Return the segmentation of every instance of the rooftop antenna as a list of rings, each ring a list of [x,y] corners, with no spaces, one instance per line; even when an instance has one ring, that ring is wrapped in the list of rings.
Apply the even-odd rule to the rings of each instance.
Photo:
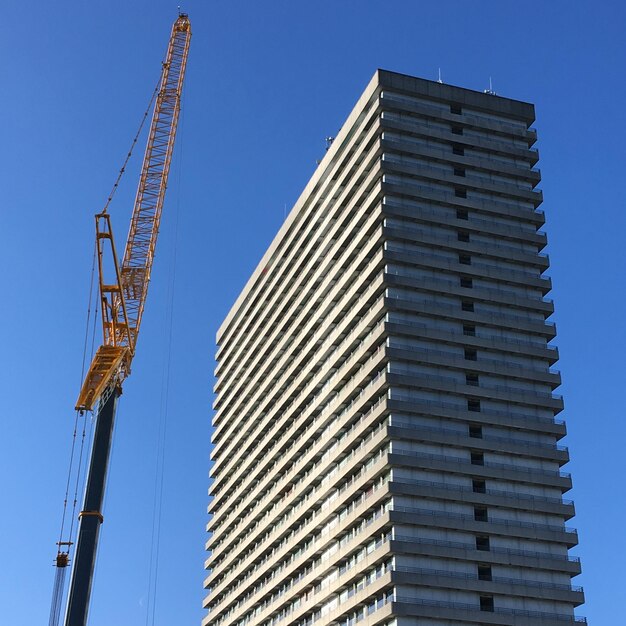
[[[493,96],[497,95],[495,91],[494,92],[492,82],[492,78],[490,75],[489,80],[489,88],[484,90],[484,94],[495,95]]]
[[[326,136],[325,138],[325,142],[326,146],[325,147],[325,151],[328,152],[328,151],[332,145],[336,137],[332,136]],[[317,159],[316,162],[317,166],[321,163],[321,159]]]
[[[438,68],[438,78],[437,82],[441,84],[443,83],[441,75],[441,68]]]

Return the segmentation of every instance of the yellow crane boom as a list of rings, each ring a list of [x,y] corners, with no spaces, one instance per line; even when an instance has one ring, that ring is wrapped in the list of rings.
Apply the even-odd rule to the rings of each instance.
[[[95,427],[82,508],[80,512],[76,546],[64,622],[64,626],[86,626],[100,527],[103,521],[102,509],[117,402],[125,379],[129,375],[146,299],[175,139],[191,33],[190,21],[186,14],[180,14],[173,25],[155,104],[128,236],[122,261],[118,261],[108,208],[96,215],[96,239],[103,340],[92,361],[75,405],[78,412],[95,410]],[[71,529],[69,539],[60,538],[56,562],[56,573],[49,626],[58,626],[64,585],[64,573],[70,562],[70,550],[73,543]]]
[[[180,109],[180,101],[191,35],[191,25],[187,15],[181,14],[173,26],[153,115],[123,259],[120,267],[117,259],[110,218],[106,211],[96,215],[96,237],[103,332],[103,342],[96,352],[86,376],[76,403],[76,410],[91,410],[107,389],[113,385],[120,385],[129,374],[146,299],[175,139]],[[113,268],[112,282],[105,281],[105,256],[111,257]]]

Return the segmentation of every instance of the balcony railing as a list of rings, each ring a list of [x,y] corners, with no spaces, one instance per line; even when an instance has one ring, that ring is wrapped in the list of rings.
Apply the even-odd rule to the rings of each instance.
[[[522,440],[506,437],[502,437],[486,435],[475,440],[490,441],[517,445],[529,448],[540,448],[559,451],[568,451],[567,447],[561,445]],[[390,423],[391,426],[396,426],[420,432],[423,431],[452,436],[469,436],[466,432],[450,429],[438,428],[422,425],[418,425],[395,418]],[[394,393],[392,389],[392,399],[400,394]]]
[[[450,162],[457,162],[456,156],[461,156],[472,160],[468,167],[476,167],[486,169],[492,171],[499,171],[496,166],[502,166],[514,169],[515,173],[507,174],[521,178],[527,178],[528,173],[540,174],[540,169],[536,167],[531,167],[529,161],[525,159],[519,159],[524,165],[514,162],[506,161],[499,157],[490,155],[490,159],[485,159],[472,153],[461,155],[455,155],[448,146],[447,150],[430,145],[426,145],[422,142],[406,139],[407,135],[395,136],[390,134],[398,131],[390,130],[384,130],[383,141],[412,146],[407,150],[412,154],[424,158],[423,150],[427,152],[426,158],[432,158],[432,154]]]
[[[547,235],[542,231],[532,230],[522,226],[515,228],[509,225],[495,223],[492,221],[481,219],[471,214],[466,222],[470,224],[483,227],[489,232],[496,226],[496,231],[510,235],[524,238],[524,235],[537,235],[544,239]],[[417,216],[430,218],[434,221],[440,222],[446,217],[439,211],[430,210],[420,206]],[[402,203],[392,196],[385,196],[383,200],[383,206],[396,207],[403,209],[414,208]],[[545,218],[545,211],[538,209],[523,209]],[[457,202],[460,198],[453,194],[440,192],[442,196],[447,196],[450,202],[454,202],[453,197]],[[454,216],[449,216],[449,219],[455,220]],[[473,198],[472,202],[477,202]]]
[[[544,391],[509,386],[488,384],[490,385],[472,385],[478,390],[477,395],[488,395],[491,391],[508,393],[507,399],[514,395],[522,396],[530,400],[535,397],[545,399],[562,400],[562,395]],[[440,383],[460,393],[466,393],[467,384],[463,382],[458,382],[454,379],[449,377],[431,375],[392,363],[389,373],[413,377],[422,379],[423,383],[430,387],[430,383]],[[485,363],[489,362],[494,365],[508,368],[509,364],[504,360],[481,359],[476,362]],[[438,351],[416,349],[411,351],[418,355],[431,354]],[[440,352],[441,355],[458,359],[462,356],[452,353]],[[394,345],[389,347],[400,349],[410,350],[411,346]],[[413,386],[419,386],[417,379]],[[544,384],[550,387],[550,382]],[[522,367],[523,371],[530,371]]]
[[[577,563],[581,562],[578,557],[572,557],[568,555],[561,555],[517,549],[513,549],[497,547],[491,547],[483,551],[496,554],[500,554],[520,556],[545,560],[555,560]],[[431,539],[425,539],[404,535],[395,535],[392,540],[409,542],[422,545],[430,545],[474,551],[477,550],[476,545],[465,543]]]
[[[521,467],[514,465],[490,462],[486,461],[480,466],[471,464],[469,459],[424,453],[422,453],[406,450],[392,450],[391,454],[405,455],[423,459],[429,461],[439,461],[447,463],[451,463],[473,467],[484,467],[511,471],[526,474],[530,476],[542,475],[558,477],[567,479],[571,478],[571,474],[555,470],[551,470]]]
[[[530,617],[549,620],[554,620],[572,623],[587,623],[587,618],[548,612],[517,609],[501,608],[494,608],[487,611],[496,614],[501,614]],[[480,606],[476,605],[454,602],[450,602],[419,599],[406,596],[399,596],[394,599],[394,602],[405,604],[415,604],[425,606],[448,608],[453,610],[472,611],[481,611]]]
[[[473,298],[479,300],[486,294],[491,296],[490,301],[492,302],[500,297],[508,297],[514,306],[528,307],[529,303],[546,304],[553,304],[553,300],[546,297],[537,297],[525,296],[505,288],[498,289],[482,286],[476,286],[471,293]],[[403,265],[401,269],[396,269],[398,262],[396,262],[396,267],[385,265],[385,273],[403,278],[425,280],[422,273],[408,265]],[[459,286],[459,281],[455,281],[436,279],[429,277],[427,283],[419,283],[422,289],[436,290],[447,293]],[[423,253],[393,245],[393,241],[387,241],[385,249],[394,252],[406,254]],[[484,268],[488,265],[474,263],[470,267]],[[439,240],[431,243],[440,244]]]
[[[477,580],[489,582],[509,584],[517,586],[537,587],[581,593],[584,591],[583,587],[549,582],[521,579],[498,577],[495,576],[489,579],[481,579],[475,574],[443,570],[429,569],[405,566],[394,566],[392,571],[421,574],[428,576],[437,576],[449,578],[455,578],[467,580]]]
[[[570,506],[574,504],[572,500],[568,500],[556,497],[542,496],[538,496],[530,494],[490,489],[486,489],[481,492],[475,492],[471,487],[462,485],[454,485],[429,481],[416,480],[405,478],[393,478],[392,483],[412,484],[413,485],[449,491],[467,493],[480,493],[500,497],[504,497],[522,500],[542,502]]]
[[[478,320],[486,319],[487,323],[491,322],[502,326],[516,328],[518,324],[522,324],[531,322],[538,325],[545,326],[546,328],[555,329],[555,323],[547,320],[534,320],[524,317],[506,314],[507,315],[500,315],[479,311],[472,312],[476,315]],[[461,308],[437,303],[437,314],[443,316],[447,315],[454,318],[458,317],[462,312]],[[403,293],[402,295],[389,293],[389,289],[387,289],[386,298],[393,300],[400,300],[407,303],[426,304],[424,301],[409,297]]]
[[[574,535],[577,533],[576,529],[569,527],[552,525],[548,524],[502,519],[489,517],[487,523],[511,527],[530,528],[536,530],[546,530],[554,532],[559,532]],[[452,512],[427,510],[414,507],[408,507],[394,504],[389,507],[389,510],[404,513],[409,513],[415,515],[429,516],[435,518],[443,519],[448,518],[461,521],[476,521],[473,515],[468,515]]]
[[[484,408],[481,407],[480,413],[485,415],[513,417],[521,423],[538,423],[553,424],[561,426],[565,424],[564,420],[543,417],[539,416],[519,415],[499,410]],[[456,404],[451,403],[417,399],[406,394],[400,394],[404,398],[399,398],[415,403],[425,405],[430,408],[440,408],[446,410],[461,411],[463,412],[468,411],[466,405]]]
[[[471,336],[481,339],[495,340],[498,343],[509,344],[513,346],[534,348],[539,349],[544,349],[548,351],[557,352],[558,348],[548,344],[509,338],[485,335],[480,335],[476,334]],[[387,319],[386,324],[395,324],[403,326],[418,327],[427,330],[439,330],[427,324],[399,319]],[[465,339],[468,335],[457,333],[449,333],[450,339],[453,339],[457,334],[459,338]],[[560,374],[558,370],[549,369],[549,373]]]

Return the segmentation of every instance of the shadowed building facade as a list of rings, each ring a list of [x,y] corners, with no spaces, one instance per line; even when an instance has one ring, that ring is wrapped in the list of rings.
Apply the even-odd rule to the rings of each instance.
[[[531,104],[384,71],[377,71],[218,332],[212,479],[204,626],[353,626],[563,625],[580,622],[573,609],[584,601],[582,590],[570,584],[581,565],[567,551],[577,543],[577,533],[565,525],[575,513],[573,504],[561,496],[571,488],[570,475],[561,471],[569,451],[559,443],[567,429],[556,417],[564,403],[553,391],[560,383],[551,315],[546,240],[535,149],[534,108]]]

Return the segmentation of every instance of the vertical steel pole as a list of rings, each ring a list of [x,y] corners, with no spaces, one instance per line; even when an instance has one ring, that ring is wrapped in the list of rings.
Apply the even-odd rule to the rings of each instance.
[[[100,527],[103,520],[102,510],[117,402],[121,391],[116,387],[104,404],[99,407],[96,417],[96,426],[84,499],[84,504],[80,516],[77,544],[69,590],[65,622],[65,626],[86,626]]]

